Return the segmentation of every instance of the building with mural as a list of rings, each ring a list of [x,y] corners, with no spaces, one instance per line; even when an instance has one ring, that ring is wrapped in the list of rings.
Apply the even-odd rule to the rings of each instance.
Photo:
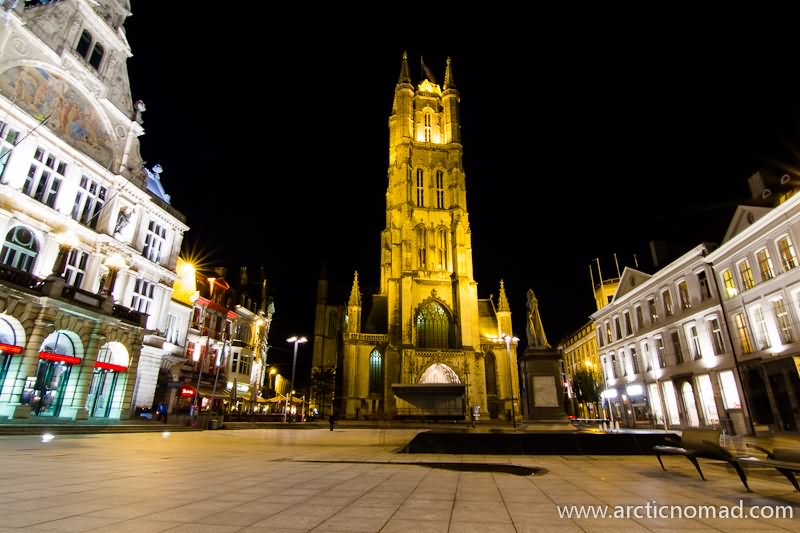
[[[389,121],[388,185],[386,195],[386,226],[380,237],[380,286],[375,294],[362,294],[357,272],[346,305],[331,304],[324,279],[319,286],[312,364],[317,369],[336,368],[336,399],[338,416],[383,418],[416,417],[462,418],[476,405],[484,417],[509,419],[512,413],[521,418],[520,406],[511,404],[520,398],[516,362],[516,340],[507,346],[505,337],[513,337],[510,308],[501,282],[498,302],[478,298],[477,284],[473,276],[472,250],[458,108],[459,96],[449,58],[442,87],[427,70],[420,83],[413,85],[407,60],[404,53]]]
[[[107,417],[128,417],[136,406],[151,406],[162,359],[168,354],[166,332],[176,263],[186,226],[183,215],[174,209],[161,181],[161,167],[144,168],[139,149],[144,103],[132,101],[126,63],[132,52],[122,26],[131,9],[126,0],[63,0],[55,2],[4,2],[0,32],[0,232],[3,238],[0,268],[0,416]]]

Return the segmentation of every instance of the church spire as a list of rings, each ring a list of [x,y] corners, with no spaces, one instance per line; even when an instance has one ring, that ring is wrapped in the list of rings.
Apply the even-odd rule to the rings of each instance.
[[[498,304],[498,311],[510,311],[510,306],[506,294],[504,286],[504,282],[501,278],[500,282],[500,286]]]
[[[456,87],[454,77],[452,73],[451,60],[449,56],[446,61],[446,67],[444,83],[444,90],[452,89],[456,91]]]
[[[348,303],[349,306],[361,306],[361,301],[360,290],[358,280],[358,273],[359,272],[355,271],[354,279]]]
[[[411,84],[411,81],[409,72],[409,68],[407,58],[407,54],[404,50],[402,57],[402,60],[399,78],[398,80],[398,84]]]

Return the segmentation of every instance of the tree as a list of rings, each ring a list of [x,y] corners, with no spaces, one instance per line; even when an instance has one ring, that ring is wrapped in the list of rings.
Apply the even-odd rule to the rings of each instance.
[[[584,369],[580,369],[575,372],[572,380],[573,384],[573,391],[579,402],[588,403],[596,403],[599,399],[599,393],[600,385],[596,382],[592,373]]]
[[[331,368],[321,369],[315,366],[312,370],[310,385],[311,383],[312,396],[320,407],[320,416],[324,417],[326,412],[326,405],[332,405],[333,395],[335,388],[335,368]]]

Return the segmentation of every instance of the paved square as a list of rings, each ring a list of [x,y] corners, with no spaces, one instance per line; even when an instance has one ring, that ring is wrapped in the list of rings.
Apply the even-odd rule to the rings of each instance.
[[[704,461],[705,483],[699,479],[690,463],[681,457],[665,457],[666,473],[653,456],[504,456],[401,454],[395,452],[418,431],[411,429],[338,429],[333,432],[317,429],[268,429],[171,433],[58,436],[47,444],[34,436],[0,437],[0,497],[4,500],[0,531],[53,532],[256,532],[279,533],[512,533],[732,531],[800,531],[800,496],[780,474],[751,470],[752,493],[745,492],[734,472],[719,463]],[[557,505],[641,505],[645,504],[735,506],[742,499],[747,506],[792,505],[795,519],[627,518],[560,518]],[[518,476],[504,473],[460,471],[401,464],[420,461],[510,463],[547,469],[541,476]]]

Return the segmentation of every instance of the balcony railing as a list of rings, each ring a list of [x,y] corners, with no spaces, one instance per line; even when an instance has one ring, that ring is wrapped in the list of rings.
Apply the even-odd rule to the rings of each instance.
[[[5,265],[0,265],[0,281],[11,283],[33,291],[41,293],[44,285],[44,280],[33,275],[27,272],[12,268]]]
[[[123,306],[122,305],[114,304],[112,308],[112,316],[119,318],[125,321],[133,323],[142,327],[145,327],[148,316],[146,313],[142,313]]]

